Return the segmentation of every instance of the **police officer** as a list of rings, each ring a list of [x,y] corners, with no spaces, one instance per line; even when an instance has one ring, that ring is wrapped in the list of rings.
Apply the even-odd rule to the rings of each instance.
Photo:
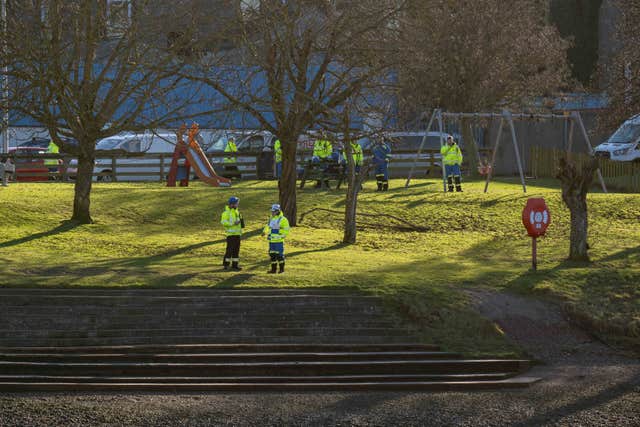
[[[448,188],[448,192],[453,192],[453,184],[455,179],[455,187],[457,192],[462,192],[461,181],[461,171],[460,166],[462,162],[463,158],[461,150],[454,140],[452,136],[448,136],[446,143],[441,149],[442,160],[445,167],[445,175],[447,178]]]
[[[225,230],[226,238],[226,249],[223,261],[223,266],[225,270],[228,270],[230,265],[232,270],[238,271],[242,269],[239,266],[239,254],[242,231],[244,227],[244,220],[238,209],[239,203],[239,198],[234,196],[229,198],[228,203],[221,217],[221,223]]]
[[[352,155],[356,174],[359,173],[363,163],[363,151],[361,145],[356,142],[350,142],[352,151]],[[347,157],[346,150],[343,152],[343,156],[346,162]]]
[[[273,204],[271,208],[271,216],[268,223],[263,230],[263,236],[266,235],[269,242],[269,254],[271,261],[271,268],[267,273],[274,274],[278,271],[278,273],[283,273],[285,268],[284,247],[284,240],[289,233],[290,229],[289,222],[282,212],[279,204]]]
[[[223,160],[224,166],[224,177],[231,178],[235,178],[239,176],[237,164],[237,159],[236,155],[238,150],[233,137],[230,137],[227,141],[224,151],[225,152],[225,156]]]
[[[389,143],[383,140],[379,140],[372,149],[373,161],[375,168],[375,173],[377,184],[377,191],[388,191],[388,186],[389,175],[388,172],[388,165],[391,158],[391,148]]]

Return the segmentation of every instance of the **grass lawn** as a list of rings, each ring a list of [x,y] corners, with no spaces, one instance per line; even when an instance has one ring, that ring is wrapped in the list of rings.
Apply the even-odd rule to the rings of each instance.
[[[564,261],[568,253],[569,214],[553,181],[531,182],[526,196],[516,179],[492,183],[489,194],[483,194],[484,182],[466,182],[464,194],[443,194],[441,180],[415,180],[407,191],[402,180],[394,180],[388,193],[373,192],[374,183],[369,182],[360,197],[359,212],[382,215],[378,219],[364,218],[357,246],[341,245],[342,215],[319,211],[306,215],[287,241],[287,273],[273,277],[265,273],[268,268],[267,243],[259,234],[277,197],[276,182],[242,182],[229,189],[212,188],[195,181],[189,188],[167,188],[158,183],[127,183],[93,184],[92,213],[96,224],[75,227],[65,222],[71,215],[73,184],[43,183],[23,183],[0,189],[0,286],[181,287],[193,286],[224,287],[352,287],[385,296],[422,327],[425,339],[468,354],[516,354],[519,350],[504,340],[498,327],[472,313],[464,288],[497,288],[552,298],[563,303],[568,312],[608,338],[636,346],[640,343],[640,194],[591,194],[589,198],[591,265],[573,265]],[[219,219],[227,198],[237,194],[248,227],[241,251],[243,272],[231,274],[220,269],[225,240]],[[531,244],[520,219],[527,197],[544,196],[551,210],[552,222],[546,237],[539,241],[539,271],[529,272]],[[299,214],[320,207],[342,212],[345,192],[306,189],[299,192]],[[428,232],[407,232],[384,214],[393,215],[427,228]]]

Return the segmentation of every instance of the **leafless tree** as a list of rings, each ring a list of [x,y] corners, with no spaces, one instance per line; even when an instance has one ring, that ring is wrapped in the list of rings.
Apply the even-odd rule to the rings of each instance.
[[[597,159],[593,158],[582,165],[578,165],[573,161],[561,157],[558,169],[557,176],[561,183],[562,189],[562,198],[569,209],[571,214],[570,249],[569,260],[576,261],[589,261],[588,251],[589,247],[587,239],[588,237],[588,221],[587,196],[589,190],[593,182],[595,172],[599,167]]]
[[[637,48],[640,44],[640,29],[637,24],[640,20],[640,2],[633,0],[617,0],[613,2],[620,13],[621,18],[614,37],[620,47],[613,59],[611,66],[602,71],[610,73],[605,80],[610,83],[604,88],[610,99],[610,105],[606,114],[601,115],[601,127],[611,130],[619,126],[621,122],[633,115],[640,113],[640,52]]]
[[[229,106],[248,113],[262,128],[275,134],[281,142],[283,153],[283,169],[279,190],[279,199],[285,214],[294,226],[297,221],[296,181],[297,177],[296,157],[298,140],[305,131],[322,127],[322,123],[331,120],[335,111],[358,95],[386,80],[393,65],[391,34],[397,30],[397,14],[405,2],[370,0],[357,1],[305,0],[284,2],[280,0],[266,0],[259,2],[242,1],[235,25],[230,25],[213,36],[236,42],[237,48],[203,57],[198,62],[200,73],[191,73],[189,77],[212,88],[225,99]],[[208,59],[225,66],[210,66]]]
[[[562,40],[557,30],[547,21],[549,2],[542,0],[515,0],[507,2],[503,0],[414,0],[402,21],[403,35],[401,50],[403,58],[399,59],[400,82],[403,88],[401,100],[404,114],[409,115],[437,107],[451,111],[468,112],[490,110],[509,104],[520,106],[524,100],[531,96],[551,95],[565,84],[569,76],[566,56],[567,42]],[[468,121],[461,126],[472,172],[475,171],[475,147]]]
[[[179,75],[185,64],[175,61],[169,53],[183,49],[186,44],[180,36],[175,38],[169,47],[165,38],[167,22],[182,21],[184,28],[190,28],[190,17],[174,15],[179,8],[157,8],[153,1],[117,2],[116,6],[105,0],[82,1],[44,0],[7,0],[8,30],[3,36],[6,43],[1,62],[9,68],[11,110],[18,114],[33,119],[47,129],[52,139],[63,151],[77,156],[78,163],[72,220],[82,223],[91,223],[90,198],[96,141],[126,131],[138,131],[161,126],[185,113],[184,109],[192,100],[177,96],[177,89],[183,80]],[[76,139],[77,145],[69,143],[69,139]]]

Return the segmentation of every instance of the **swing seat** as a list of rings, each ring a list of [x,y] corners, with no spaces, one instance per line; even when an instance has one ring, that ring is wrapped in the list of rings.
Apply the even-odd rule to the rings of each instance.
[[[489,174],[490,173],[492,169],[491,165],[479,165],[478,167],[478,171],[481,176],[485,176]]]

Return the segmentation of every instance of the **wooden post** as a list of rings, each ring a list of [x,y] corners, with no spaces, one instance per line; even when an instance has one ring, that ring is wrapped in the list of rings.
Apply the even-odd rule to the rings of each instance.
[[[160,155],[160,182],[162,183],[164,180],[164,155],[162,152]]]
[[[445,144],[443,135],[444,131],[442,110],[438,110],[438,117],[437,115],[439,128],[440,144],[441,149],[444,144]],[[445,172],[444,158],[441,157],[441,164],[443,184],[443,192],[446,193],[447,189],[446,170]]]
[[[425,143],[427,140],[429,132],[433,123],[435,117],[438,110],[434,110],[428,123],[426,130],[425,136],[423,137],[417,153],[415,157],[405,184],[405,188],[408,188],[415,168]]]
[[[115,155],[112,155],[111,162],[111,168],[112,182],[116,182],[117,178],[116,177],[116,159]]]
[[[532,237],[532,269],[533,271],[537,271],[537,239],[536,237]]]
[[[499,127],[497,135],[492,154],[492,158],[489,171],[488,170],[485,186],[484,193],[487,193],[488,189],[489,183],[493,174],[493,170],[494,170],[497,153],[498,148],[502,133],[504,122],[504,118],[501,118]]]

